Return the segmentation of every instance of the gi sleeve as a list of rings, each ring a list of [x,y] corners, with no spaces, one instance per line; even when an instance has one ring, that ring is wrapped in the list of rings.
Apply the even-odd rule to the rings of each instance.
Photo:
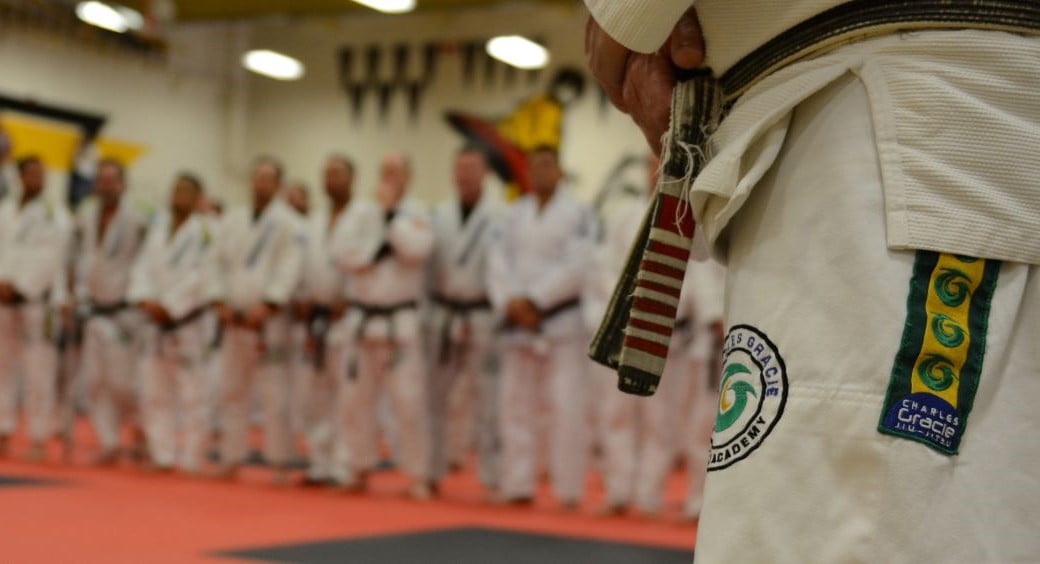
[[[642,53],[653,53],[662,46],[681,17],[692,4],[693,0],[584,0],[589,11],[599,25],[614,39],[629,49]]]
[[[336,265],[344,272],[348,273],[360,270],[370,266],[374,263],[377,252],[384,242],[384,234],[385,228],[380,211],[377,207],[363,204],[354,204],[362,207],[354,211],[337,226],[330,245],[330,252]]]

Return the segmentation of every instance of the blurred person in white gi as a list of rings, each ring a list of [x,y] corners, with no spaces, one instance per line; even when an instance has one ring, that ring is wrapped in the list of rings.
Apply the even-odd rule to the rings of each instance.
[[[345,156],[334,155],[327,158],[323,174],[328,207],[311,210],[305,225],[307,247],[303,275],[295,308],[303,329],[302,350],[293,352],[298,361],[294,369],[294,384],[299,395],[298,413],[300,429],[307,445],[309,464],[304,485],[320,485],[349,480],[349,459],[343,431],[342,394],[341,388],[346,376],[346,361],[344,315],[347,309],[346,290],[347,279],[335,261],[330,248],[334,235],[342,229],[350,214],[354,168],[352,161]]]
[[[670,377],[663,392],[649,398],[625,394],[618,391],[615,371],[598,365],[592,366],[598,377],[595,385],[602,386],[599,409],[603,435],[604,475],[606,498],[600,514],[607,515],[622,514],[632,505],[644,517],[657,517],[662,510],[665,481],[672,467],[678,439],[685,434],[677,400],[681,380],[689,379],[690,363],[687,346],[691,340],[692,319],[684,314],[677,324],[665,371]],[[617,277],[623,268],[633,239],[639,231],[647,200],[656,185],[660,162],[655,156],[647,160],[647,181],[644,185],[644,197],[628,199],[614,208],[604,221],[602,242],[595,254],[595,266],[589,270],[593,278],[589,281],[587,301],[605,304],[613,290]],[[691,302],[687,291],[682,296],[672,295],[685,313],[693,308],[682,306]],[[602,318],[602,308],[595,317]]]
[[[454,177],[457,195],[436,208],[432,218],[436,244],[431,262],[430,313],[431,422],[433,437],[433,466],[436,478],[441,478],[450,468],[459,468],[472,447],[476,431],[480,456],[481,480],[489,487],[497,486],[494,465],[497,430],[487,408],[493,409],[497,399],[493,392],[497,375],[487,373],[492,362],[494,334],[496,323],[487,292],[487,256],[494,230],[504,221],[505,206],[499,198],[484,188],[488,167],[485,154],[477,147],[465,147],[455,156]]]
[[[529,153],[532,192],[515,203],[497,234],[489,260],[489,292],[495,310],[504,317],[499,408],[502,447],[500,463],[500,497],[504,503],[528,503],[533,500],[536,486],[536,434],[539,399],[547,396],[552,407],[550,431],[550,474],[555,494],[564,507],[575,508],[584,494],[589,443],[585,403],[586,342],[580,311],[580,294],[595,241],[594,213],[562,186],[563,173],[555,149],[543,146]]]
[[[389,154],[381,161],[377,203],[359,202],[353,205],[350,216],[334,239],[334,257],[349,276],[348,294],[351,306],[346,319],[352,347],[346,369],[345,410],[347,440],[350,454],[351,474],[343,484],[344,489],[355,491],[365,488],[367,474],[378,464],[379,444],[377,412],[382,390],[387,390],[391,398],[399,442],[399,464],[412,480],[409,494],[416,499],[428,499],[432,494],[427,376],[419,325],[418,307],[423,295],[427,261],[433,249],[434,239],[428,212],[423,204],[407,195],[412,170],[408,158],[399,154]]]
[[[18,376],[22,377],[23,406],[32,444],[29,457],[36,460],[42,459],[46,440],[51,436],[57,366],[57,351],[54,341],[54,306],[67,304],[65,264],[72,222],[64,207],[53,205],[44,199],[45,171],[42,161],[36,155],[19,159],[18,166],[21,188],[20,195],[7,197],[0,206],[0,456],[7,453],[9,439],[16,427],[19,384]]]
[[[202,361],[206,346],[204,318],[209,309],[209,293],[216,267],[214,242],[204,223],[195,210],[204,190],[198,178],[190,174],[182,174],[177,179],[170,198],[169,209],[162,211],[151,221],[143,248],[133,268],[127,300],[147,316],[138,374],[141,379],[141,416],[152,464],[158,470],[172,470],[175,466],[190,475],[200,475],[203,467],[208,429],[206,394],[206,377]],[[178,420],[180,424],[180,446],[178,450]]]
[[[289,368],[288,364],[289,326],[288,304],[300,278],[304,251],[297,214],[278,196],[282,179],[282,166],[271,158],[260,158],[254,166],[252,177],[252,203],[229,208],[216,231],[219,274],[215,288],[219,300],[216,307],[223,330],[221,349],[222,374],[219,410],[221,421],[221,466],[217,477],[233,478],[248,454],[249,410],[253,388],[257,386],[263,415],[264,459],[274,470],[274,482],[287,482],[287,463],[292,451],[292,437],[289,418]]]
[[[138,394],[136,375],[133,369],[137,346],[137,336],[142,320],[139,312],[128,304],[126,296],[130,281],[130,272],[144,239],[146,223],[125,196],[126,187],[124,166],[116,160],[104,159],[98,162],[92,197],[83,203],[76,215],[76,230],[80,238],[77,244],[74,291],[79,310],[85,318],[81,356],[83,382],[85,386],[88,411],[101,451],[95,462],[102,465],[117,463],[123,423],[132,420],[137,441],[142,439],[137,420]]]
[[[289,306],[290,323],[289,334],[289,349],[290,391],[289,414],[291,428],[294,435],[302,435],[305,431],[302,419],[304,396],[306,392],[306,380],[310,370],[308,352],[306,348],[309,311],[304,296],[304,280],[306,273],[305,269]],[[283,190],[282,195],[286,204],[298,214],[301,239],[307,244],[308,232],[308,219],[311,208],[311,201],[308,188],[302,180],[291,181]]]
[[[206,378],[206,400],[209,425],[211,434],[215,440],[219,441],[219,409],[222,372],[220,349],[223,334],[223,330],[214,307],[210,311],[204,316],[205,350],[203,361]],[[220,237],[219,233],[220,223],[224,210],[224,205],[221,200],[204,192],[198,201],[196,212],[212,238],[217,241]]]

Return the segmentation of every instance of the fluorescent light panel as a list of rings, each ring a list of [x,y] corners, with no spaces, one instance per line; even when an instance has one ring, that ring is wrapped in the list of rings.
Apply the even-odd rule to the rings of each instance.
[[[416,0],[353,0],[357,3],[381,12],[394,14],[410,12],[414,10],[416,6]]]
[[[113,6],[97,1],[92,0],[90,1],[80,2],[75,9],[77,17],[84,22],[104,29],[119,33],[123,33],[131,28],[125,13]],[[140,13],[136,15],[140,19]],[[124,7],[123,10],[129,10]]]
[[[253,50],[246,53],[242,59],[243,66],[250,71],[278,80],[296,80],[304,76],[304,66],[299,60],[271,50]]]
[[[527,70],[544,68],[548,65],[550,58],[548,50],[538,43],[519,35],[512,35],[508,36],[499,36],[491,39],[486,46],[487,52],[491,57],[518,68]]]

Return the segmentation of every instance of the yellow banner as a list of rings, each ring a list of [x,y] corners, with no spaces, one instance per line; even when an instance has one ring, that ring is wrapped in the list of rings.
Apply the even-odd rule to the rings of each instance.
[[[59,171],[70,171],[83,137],[82,129],[76,125],[30,116],[25,114],[6,112],[0,116],[0,124],[10,137],[12,145],[12,157],[16,159],[35,154],[40,157],[48,169]],[[134,142],[104,137],[100,137],[96,142],[99,158],[114,158],[129,167],[148,151],[146,147]]]

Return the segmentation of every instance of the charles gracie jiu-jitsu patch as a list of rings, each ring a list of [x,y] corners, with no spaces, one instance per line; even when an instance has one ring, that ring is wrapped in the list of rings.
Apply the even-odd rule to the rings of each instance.
[[[983,364],[991,302],[1001,266],[1001,262],[919,250],[916,258],[907,303],[907,318],[878,427],[881,433],[918,441],[946,455],[957,455],[973,404]]]
[[[735,325],[728,331],[723,348],[723,371],[719,389],[718,411],[712,436],[708,470],[713,471],[725,469],[746,458],[762,444],[782,416],[787,397],[787,376],[785,363],[776,346],[762,331],[749,325]]]

